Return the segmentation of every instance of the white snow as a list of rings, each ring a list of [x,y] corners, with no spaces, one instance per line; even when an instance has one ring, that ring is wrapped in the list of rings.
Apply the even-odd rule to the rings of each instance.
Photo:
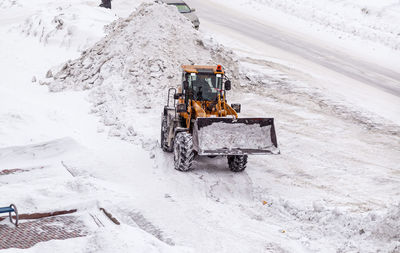
[[[336,1],[328,0],[304,0],[300,1],[296,0],[234,0],[229,2],[229,6],[256,13],[261,17],[268,18],[265,14],[267,8],[277,10],[281,12],[297,18],[308,23],[311,29],[315,31],[322,31],[332,33],[338,38],[346,40],[355,37],[378,43],[395,50],[400,50],[400,26],[398,22],[400,19],[400,3],[396,0],[340,0]],[[279,22],[285,23],[284,19],[279,19]]]
[[[208,150],[227,149],[229,150],[237,148],[244,149],[259,149],[261,150],[270,149],[273,145],[271,141],[271,126],[266,126],[262,127],[257,124],[247,125],[243,123],[227,124],[222,122],[218,122],[202,128],[198,131],[199,147],[202,150]]]
[[[27,250],[10,249],[3,252],[251,252],[398,252],[400,248],[399,222],[400,142],[397,125],[343,106],[343,100],[322,89],[314,90],[308,79],[295,79],[294,70],[272,62],[263,65],[253,61],[238,60],[234,53],[208,36],[191,28],[191,23],[171,7],[154,4],[139,5],[140,1],[113,1],[114,10],[99,9],[94,1],[0,0],[0,39],[0,64],[0,170],[15,170],[14,174],[0,175],[1,207],[15,202],[21,213],[44,212],[77,208],[76,216],[86,224],[89,236],[81,238],[40,243]],[[228,93],[227,101],[242,103],[242,117],[274,117],[281,156],[251,156],[245,172],[237,174],[229,172],[226,158],[197,157],[192,172],[181,173],[173,169],[173,156],[159,149],[160,114],[166,98],[166,88],[179,84],[181,63],[222,63],[234,82],[234,90]],[[115,225],[98,210],[103,207],[121,222],[120,226]],[[64,19],[65,29],[58,30],[52,21],[55,16]],[[46,32],[44,37],[33,34],[40,28]],[[94,215],[105,227],[98,227],[93,220]],[[53,78],[45,78],[50,67]],[[121,16],[129,18],[109,23]],[[110,25],[104,33],[103,25]]]
[[[80,90],[91,89],[90,98],[94,106],[92,112],[100,115],[104,124],[109,128],[108,132],[110,136],[118,136],[123,139],[133,141],[138,140],[149,141],[156,145],[154,137],[148,134],[149,127],[155,130],[160,126],[154,124],[149,120],[137,120],[146,117],[157,117],[153,121],[158,122],[158,118],[165,101],[165,90],[169,87],[177,87],[181,78],[180,65],[185,64],[209,64],[226,63],[224,67],[234,73],[236,66],[231,54],[220,45],[203,40],[198,32],[194,30],[191,23],[182,15],[176,11],[176,7],[157,4],[143,4],[132,15],[125,19],[117,21],[108,27],[110,33],[93,47],[84,52],[81,57],[73,61],[69,61],[58,68],[51,70],[54,76],[42,82],[48,84],[51,91],[59,91],[67,89],[75,89]],[[157,18],[158,22],[151,22]]]
[[[381,42],[377,39],[385,38],[387,32],[377,29],[373,31],[375,40],[365,36],[345,32],[345,28],[354,26],[356,30],[364,31],[366,26],[374,28],[377,22],[364,16],[356,21],[352,20],[361,12],[357,5],[363,5],[349,1],[252,1],[236,0],[227,2],[210,0],[203,1],[189,0],[192,6],[200,5],[204,18],[202,28],[211,34],[226,45],[233,48],[243,62],[252,63],[252,69],[256,64],[270,71],[271,66],[283,74],[291,76],[300,81],[305,81],[311,89],[321,90],[325,96],[355,111],[373,118],[377,116],[396,125],[400,125],[400,102],[398,98],[399,80],[400,51]],[[391,3],[371,0],[362,2],[366,4],[375,3],[367,6],[377,12],[384,10],[382,15],[375,16],[383,26],[392,27],[390,40],[395,44],[399,43],[400,37],[394,34],[399,28],[400,18],[398,13],[389,15],[392,9]],[[235,24],[239,28],[229,27],[229,20],[221,24],[217,22],[211,23],[208,13],[215,15],[219,10],[223,10],[227,19],[237,17]],[[247,29],[247,25],[239,22],[250,21],[264,26],[265,30],[256,31],[249,28],[251,36],[247,36],[242,31]],[[371,85],[353,77],[359,73],[365,78],[374,80],[380,85]],[[299,43],[297,54],[284,48],[287,46],[291,47],[292,43]],[[339,72],[335,66],[325,67],[331,63],[330,58],[334,63],[346,66]],[[317,52],[317,59],[309,60],[307,51]],[[329,26],[336,23],[333,20],[350,25],[343,27],[339,25],[334,29]],[[328,50],[333,53],[325,56],[323,51],[318,57],[319,49]],[[384,73],[391,72],[394,76],[387,78],[382,78]],[[397,90],[397,94],[381,88],[388,87]],[[362,68],[366,64],[371,66],[373,72]],[[323,19],[319,20],[313,12],[318,12]],[[319,56],[325,64],[318,64]],[[352,75],[343,75],[348,69]],[[398,3],[394,3],[393,8],[398,8]],[[267,42],[260,41],[260,38],[266,38]],[[336,20],[335,15],[342,16]],[[275,44],[282,44],[281,48]],[[276,43],[269,44],[272,41]]]

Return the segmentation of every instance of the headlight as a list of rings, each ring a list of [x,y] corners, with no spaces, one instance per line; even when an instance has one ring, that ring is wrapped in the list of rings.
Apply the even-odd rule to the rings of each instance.
[[[240,113],[241,109],[241,104],[231,104],[231,107],[238,113]]]
[[[188,111],[186,109],[186,105],[184,104],[177,104],[176,109],[178,113],[184,112]]]

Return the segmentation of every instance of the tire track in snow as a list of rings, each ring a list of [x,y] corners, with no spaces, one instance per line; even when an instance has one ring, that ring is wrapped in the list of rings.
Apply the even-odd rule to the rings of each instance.
[[[364,126],[368,129],[376,131],[382,134],[387,134],[400,136],[400,126],[394,124],[378,116],[359,109],[359,107],[340,100],[329,97],[318,88],[309,86],[301,81],[293,80],[282,71],[286,71],[293,72],[294,70],[280,64],[264,60],[246,57],[240,59],[243,62],[265,67],[271,73],[267,74],[245,68],[241,74],[241,90],[256,93],[262,92],[265,96],[274,98],[280,102],[288,104],[304,106],[311,110],[321,113],[321,111],[337,116],[341,118]]]

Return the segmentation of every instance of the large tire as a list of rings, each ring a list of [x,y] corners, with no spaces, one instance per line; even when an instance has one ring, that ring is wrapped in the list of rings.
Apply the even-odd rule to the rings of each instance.
[[[166,152],[172,152],[173,148],[172,150],[173,145],[169,146],[168,145],[167,139],[168,137],[168,131],[167,118],[165,115],[162,117],[161,130],[161,138],[160,136],[161,146],[162,150]]]
[[[228,164],[231,171],[236,172],[241,172],[245,170],[247,164],[248,156],[246,155],[238,155],[234,156],[228,156]]]
[[[194,154],[192,137],[189,133],[185,132],[179,132],[176,136],[174,143],[174,161],[175,169],[179,171],[188,171],[192,169],[192,163],[194,158]]]

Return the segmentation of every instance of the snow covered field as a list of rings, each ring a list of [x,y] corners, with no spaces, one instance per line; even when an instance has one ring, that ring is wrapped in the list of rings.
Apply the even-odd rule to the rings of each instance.
[[[77,216],[88,226],[89,237],[41,243],[25,251],[38,252],[309,252],[400,252],[400,126],[373,116],[353,111],[340,99],[304,80],[298,80],[288,71],[282,71],[282,65],[251,59],[245,60],[207,34],[195,30],[174,8],[156,4],[140,5],[141,1],[113,1],[114,10],[98,9],[96,1],[0,0],[0,47],[6,50],[0,50],[0,170],[18,168],[24,172],[0,176],[0,194],[4,206],[14,201],[22,213],[78,208]],[[278,140],[282,155],[250,157],[245,173],[233,174],[227,168],[226,158],[198,158],[193,172],[181,173],[173,169],[173,158],[159,149],[160,113],[166,98],[166,88],[179,82],[181,63],[222,63],[234,81],[234,90],[228,93],[228,101],[242,103],[243,116],[263,116],[275,118]],[[392,18],[398,20],[397,12],[385,10],[377,25],[376,34],[383,29],[396,32],[396,25],[386,21]],[[114,225],[99,211],[100,207],[106,208],[121,222],[121,226]],[[382,45],[394,48],[399,42],[388,34]],[[306,1],[308,7],[323,18],[316,1]],[[92,221],[92,214],[106,225],[99,228]],[[384,7],[379,8],[366,5],[371,16]],[[335,1],[337,11],[349,4]],[[251,1],[249,6],[262,5],[267,1]],[[355,2],[350,8],[365,6]],[[4,252],[15,252],[23,250],[9,249]],[[327,21],[336,15],[325,16]],[[284,0],[280,5],[292,3]],[[128,18],[115,21],[119,17]]]

